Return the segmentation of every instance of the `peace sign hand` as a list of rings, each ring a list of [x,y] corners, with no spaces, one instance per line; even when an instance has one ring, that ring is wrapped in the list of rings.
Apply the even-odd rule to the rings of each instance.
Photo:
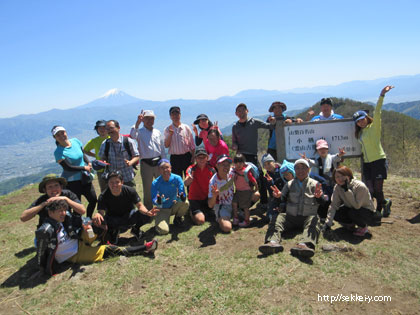
[[[339,148],[339,151],[338,156],[341,157],[345,155],[346,153],[344,149],[345,149],[344,146],[343,148]]]
[[[273,192],[273,196],[276,198],[281,198],[282,194],[281,192],[276,185],[274,185],[269,188],[271,188]]]
[[[314,194],[315,198],[321,198],[323,195],[322,187],[321,183],[317,183],[316,185]]]
[[[220,192],[217,186],[217,184],[211,186],[211,191],[213,196],[218,196]]]

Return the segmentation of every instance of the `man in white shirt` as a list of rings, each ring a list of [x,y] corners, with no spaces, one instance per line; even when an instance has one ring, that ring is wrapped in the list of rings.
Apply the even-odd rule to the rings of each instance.
[[[155,115],[153,110],[142,110],[135,124],[131,129],[130,134],[131,139],[137,139],[139,152],[141,160],[141,167],[140,171],[143,185],[143,200],[146,208],[150,209],[152,208],[151,191],[151,186],[154,179],[160,176],[158,165],[159,160],[166,159],[166,156],[163,138],[160,131],[154,127]],[[143,122],[143,127],[139,129],[139,125]]]

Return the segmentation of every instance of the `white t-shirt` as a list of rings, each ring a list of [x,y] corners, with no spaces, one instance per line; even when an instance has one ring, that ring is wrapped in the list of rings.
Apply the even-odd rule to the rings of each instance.
[[[216,174],[218,173],[214,174],[210,180],[209,184],[209,188],[208,199],[212,198],[212,191],[211,186],[216,185],[220,192],[218,197],[216,201],[216,204],[226,205],[230,205],[232,202],[234,193],[233,176],[233,172],[231,171],[228,175],[227,180],[219,178],[220,177]]]
[[[55,258],[58,263],[61,263],[65,261],[76,254],[77,254],[78,248],[78,240],[74,239],[71,239],[68,234],[65,230],[63,224],[60,223],[61,227],[61,228],[57,236],[58,244],[56,252]]]

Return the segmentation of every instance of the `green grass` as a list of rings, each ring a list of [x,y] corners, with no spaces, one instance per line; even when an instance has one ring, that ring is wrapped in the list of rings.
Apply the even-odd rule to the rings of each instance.
[[[386,192],[392,192],[394,205],[391,217],[392,224],[385,224],[371,229],[373,237],[360,242],[350,237],[351,242],[340,240],[337,244],[352,249],[347,252],[322,252],[321,246],[330,242],[321,237],[315,255],[311,261],[303,262],[291,256],[288,251],[299,240],[299,235],[284,240],[285,252],[261,259],[257,248],[263,241],[267,226],[236,230],[230,234],[216,233],[215,243],[204,247],[199,238],[204,234],[214,235],[211,231],[218,231],[207,223],[202,226],[194,226],[176,234],[159,237],[159,248],[154,259],[141,256],[126,258],[115,257],[99,263],[68,270],[50,279],[37,277],[29,279],[37,270],[32,259],[36,253],[31,250],[36,219],[24,224],[19,221],[20,213],[39,195],[36,186],[30,186],[11,194],[0,197],[0,258],[0,274],[2,286],[0,290],[0,313],[72,314],[76,313],[85,314],[105,313],[110,314],[200,314],[253,313],[260,314],[301,313],[310,314],[343,312],[348,313],[364,312],[375,313],[416,313],[420,308],[420,272],[418,244],[419,235],[418,226],[410,224],[403,219],[416,213],[412,206],[420,203],[417,193],[418,181],[393,176],[386,184]],[[317,301],[317,294],[341,294],[391,295],[393,302],[361,303],[323,303]],[[146,230],[152,227],[151,223],[141,229]]]

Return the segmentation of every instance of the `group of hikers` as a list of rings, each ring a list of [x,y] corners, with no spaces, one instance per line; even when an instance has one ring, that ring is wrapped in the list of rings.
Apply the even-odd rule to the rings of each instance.
[[[381,110],[385,94],[394,87],[387,86],[382,89],[372,118],[367,112],[360,110],[354,113],[355,136],[362,146],[362,181],[356,180],[351,169],[340,164],[346,153],[343,149],[331,154],[326,139],[317,139],[315,159],[310,159],[304,154],[293,163],[285,159],[284,148],[278,146],[276,129],[295,123],[303,123],[302,119],[285,116],[287,106],[282,102],[273,102],[269,108],[270,115],[265,122],[248,116],[248,107],[243,103],[238,104],[235,112],[238,119],[232,127],[232,156],[220,130],[205,114],[199,114],[191,127],[181,122],[181,108],[175,105],[168,110],[172,123],[162,133],[154,127],[155,115],[153,110],[142,110],[128,135],[123,135],[117,120],[98,120],[94,128],[99,135],[84,146],[77,138],[69,138],[64,126],[54,126],[51,131],[56,142],[55,159],[63,168],[62,176],[52,174],[45,176],[39,185],[40,196],[20,215],[23,222],[39,216],[35,239],[38,265],[48,274],[54,274],[58,264],[67,261],[74,263],[88,263],[100,261],[109,256],[122,255],[128,256],[141,254],[150,255],[157,249],[158,241],[154,239],[141,245],[118,247],[120,233],[130,230],[139,245],[144,236],[141,227],[154,219],[155,234],[163,235],[170,232],[170,217],[174,215],[173,226],[185,226],[185,216],[190,216],[193,224],[202,225],[206,220],[217,222],[222,232],[229,233],[235,225],[243,229],[252,223],[250,208],[258,201],[268,223],[265,239],[259,250],[265,256],[283,251],[281,240],[284,230],[303,228],[302,238],[291,250],[292,256],[313,257],[320,231],[329,231],[335,220],[355,235],[362,237],[369,232],[368,226],[380,223],[381,218],[390,215],[392,201],[384,198],[383,183],[387,176],[387,160],[381,145]],[[320,103],[322,112],[315,116],[313,111],[308,112],[307,121],[322,121],[344,119],[333,111],[333,101],[329,98],[323,98]],[[261,128],[270,130],[267,152],[258,160],[258,132]],[[134,178],[139,168],[142,181],[143,199],[138,195]],[[101,192],[98,199],[92,181],[95,169]],[[87,208],[81,202],[81,195],[87,199]],[[99,240],[99,245],[91,246],[95,239]]]

